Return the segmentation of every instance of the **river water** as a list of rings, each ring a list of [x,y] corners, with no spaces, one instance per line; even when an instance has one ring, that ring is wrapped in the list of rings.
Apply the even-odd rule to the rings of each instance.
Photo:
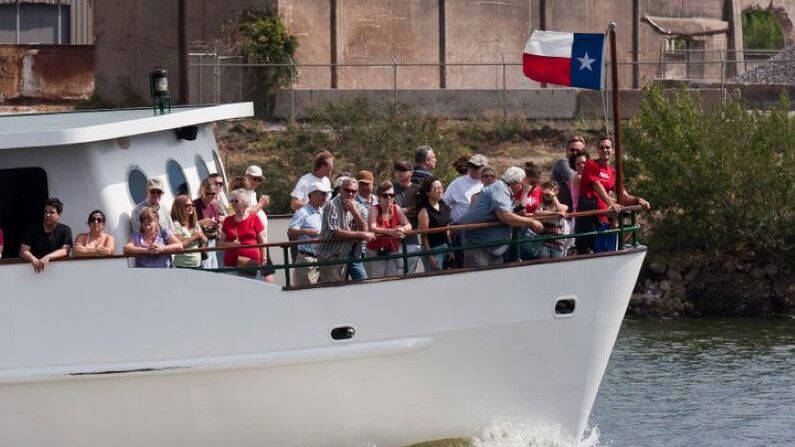
[[[754,446],[795,446],[795,319],[776,319],[642,320],[624,322],[591,415],[590,428],[584,439],[576,441],[568,439],[553,427],[523,427],[497,422],[483,430],[468,442],[441,444],[447,446],[471,445],[475,447],[559,447]]]
[[[598,430],[598,445],[627,446],[795,446],[795,319],[778,319],[638,320],[627,320],[623,325],[592,412],[591,422]]]

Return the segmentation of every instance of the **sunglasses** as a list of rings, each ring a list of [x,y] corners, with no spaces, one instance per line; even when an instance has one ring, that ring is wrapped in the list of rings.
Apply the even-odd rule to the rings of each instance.
[[[612,149],[612,147],[611,146],[602,145],[597,147],[599,148],[597,149]]]
[[[345,188],[342,190],[348,193],[354,194],[358,192],[358,190],[356,189]]]
[[[225,185],[225,183],[223,182],[215,182],[215,185],[220,187],[224,187]]]
[[[149,193],[155,195],[162,195],[163,193],[163,191],[161,190],[149,190]]]
[[[194,208],[194,204],[190,203],[192,204],[185,204],[185,207],[188,208]]]
[[[396,194],[384,193],[382,195],[381,193],[381,198],[388,199],[394,198]]]
[[[89,219],[88,223],[90,224],[97,223],[104,223],[105,221],[106,220],[100,217],[95,217],[97,218],[93,218]]]
[[[205,195],[208,196],[214,196],[218,193],[212,192],[206,192]]]

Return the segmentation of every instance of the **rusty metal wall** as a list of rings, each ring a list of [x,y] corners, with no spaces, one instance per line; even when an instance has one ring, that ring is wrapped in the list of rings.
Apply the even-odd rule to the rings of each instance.
[[[54,100],[65,99],[84,99],[90,97],[94,90],[94,47],[89,45],[71,45],[67,46],[51,45],[0,45],[0,101],[27,98]]]

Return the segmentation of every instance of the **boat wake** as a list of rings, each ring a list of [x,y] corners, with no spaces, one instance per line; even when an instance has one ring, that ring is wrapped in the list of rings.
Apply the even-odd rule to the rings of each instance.
[[[530,426],[502,421],[495,421],[472,438],[470,443],[474,447],[604,447],[608,445],[601,440],[598,427],[594,426],[588,428],[581,439],[577,440],[563,433],[559,426]]]

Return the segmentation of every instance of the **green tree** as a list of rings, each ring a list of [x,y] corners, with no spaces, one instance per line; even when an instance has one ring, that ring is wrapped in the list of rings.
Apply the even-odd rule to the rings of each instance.
[[[776,107],[768,110],[749,110],[742,102],[730,101],[723,108],[702,112],[699,103],[685,89],[665,95],[659,87],[652,87],[644,91],[640,114],[628,124],[625,134],[629,154],[627,167],[631,190],[650,200],[657,210],[650,235],[654,244],[674,250],[700,249],[731,255],[767,254],[774,257],[791,256],[795,251],[795,199],[795,124],[788,114],[789,100],[784,96]]]
[[[742,17],[743,43],[745,49],[779,49],[784,47],[784,35],[772,9],[763,9],[758,7],[749,9],[743,12]]]
[[[227,36],[227,44],[245,58],[246,62],[252,64],[274,64],[274,66],[254,68],[255,96],[255,105],[258,116],[271,116],[275,105],[274,99],[277,89],[288,86],[291,78],[296,74],[293,64],[293,58],[298,47],[297,38],[289,33],[278,14],[273,9],[244,9],[224,28]]]

